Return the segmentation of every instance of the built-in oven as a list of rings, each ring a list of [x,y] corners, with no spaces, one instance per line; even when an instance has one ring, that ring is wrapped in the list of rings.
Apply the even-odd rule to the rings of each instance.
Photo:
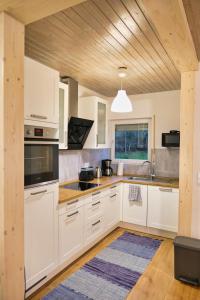
[[[24,144],[24,174],[25,172],[24,181],[25,188],[26,188],[57,182],[58,180],[58,141],[58,130],[53,128],[49,128],[36,126],[25,125]]]

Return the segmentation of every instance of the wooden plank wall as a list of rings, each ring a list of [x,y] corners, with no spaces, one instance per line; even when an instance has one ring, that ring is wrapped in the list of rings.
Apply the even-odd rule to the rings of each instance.
[[[24,201],[24,130],[24,118],[23,105],[24,99],[23,93],[24,74],[24,25],[8,15],[4,13],[0,13],[0,300],[20,300],[24,299],[24,219],[23,213]]]

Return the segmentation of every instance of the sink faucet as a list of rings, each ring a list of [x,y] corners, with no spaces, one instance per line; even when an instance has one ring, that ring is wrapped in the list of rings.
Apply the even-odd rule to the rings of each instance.
[[[152,162],[147,160],[145,161],[144,161],[142,165],[149,164],[150,166],[150,174],[152,181],[155,176],[156,176],[155,173],[155,162]]]

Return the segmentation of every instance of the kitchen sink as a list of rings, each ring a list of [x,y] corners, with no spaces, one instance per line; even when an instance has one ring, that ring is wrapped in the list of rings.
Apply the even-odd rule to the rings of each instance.
[[[135,176],[131,176],[127,178],[128,180],[139,181],[157,182],[169,183],[172,182],[172,179],[168,178],[154,177],[147,177]]]

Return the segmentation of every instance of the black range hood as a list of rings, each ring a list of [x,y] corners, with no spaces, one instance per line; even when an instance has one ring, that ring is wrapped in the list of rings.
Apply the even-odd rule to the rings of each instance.
[[[82,149],[85,142],[87,138],[92,126],[94,122],[93,120],[79,118],[75,117],[71,117],[69,121],[68,128],[68,149],[71,150],[77,150]]]

